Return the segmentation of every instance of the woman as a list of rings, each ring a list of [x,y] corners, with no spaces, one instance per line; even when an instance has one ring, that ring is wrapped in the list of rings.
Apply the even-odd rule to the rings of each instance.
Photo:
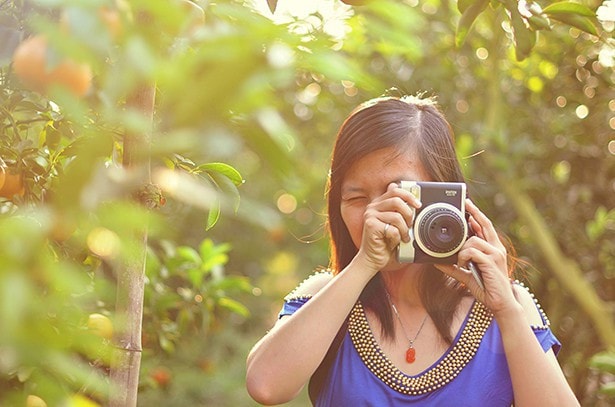
[[[548,327],[548,322],[528,291],[518,283],[511,283],[507,252],[491,222],[469,199],[464,203],[472,233],[459,250],[457,264],[401,263],[397,261],[396,249],[400,243],[408,243],[415,210],[421,207],[421,202],[398,183],[402,180],[464,182],[455,151],[452,130],[432,99],[406,97],[375,99],[358,107],[343,124],[338,134],[333,154],[328,190],[328,226],[332,243],[331,272],[316,273],[307,279],[285,298],[284,307],[276,324],[253,348],[247,359],[247,388],[253,398],[264,405],[281,404],[296,397],[311,377],[310,396],[316,406],[511,406],[573,406],[578,404],[554,356],[560,345]],[[466,268],[470,261],[481,270],[483,288]]]

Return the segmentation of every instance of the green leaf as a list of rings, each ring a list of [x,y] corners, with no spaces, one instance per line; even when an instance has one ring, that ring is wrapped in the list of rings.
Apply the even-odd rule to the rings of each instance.
[[[234,202],[234,208],[236,213],[240,198],[239,193],[236,187],[243,184],[244,180],[240,173],[233,167],[224,163],[217,162],[201,164],[192,171],[197,173],[204,172],[209,176],[208,178],[215,186],[219,190],[232,196]],[[221,205],[220,198],[216,198],[211,204],[208,214],[206,226],[206,230],[210,230],[219,221],[221,210]]]
[[[233,167],[224,163],[216,162],[214,163],[208,163],[202,164],[196,167],[197,170],[204,171],[209,172],[207,173],[215,172],[219,173],[225,176],[238,186],[244,183],[244,180],[240,173]]]
[[[244,317],[249,317],[250,313],[247,307],[237,301],[234,300],[227,297],[223,297],[218,300],[218,305],[230,311],[240,315]]]
[[[231,197],[234,212],[236,213],[239,207],[240,201],[240,194],[237,186],[241,185],[244,181],[239,172],[229,165],[221,163],[206,163],[195,168],[196,172],[204,171],[207,175],[206,179],[214,185],[218,191],[221,191],[225,196],[218,198],[218,200],[212,204],[212,207],[209,213],[211,224],[208,220],[208,228],[213,227],[219,218],[222,205],[221,199],[226,206],[226,197]]]
[[[41,144],[46,146],[53,150],[57,150],[61,141],[62,134],[55,128],[53,122],[48,122],[45,126],[41,132],[40,136],[40,140]]]
[[[211,239],[204,239],[201,244],[199,248],[200,255],[203,260],[203,266],[209,270],[216,266],[225,264],[228,260],[227,253],[231,250],[231,245],[227,243],[215,245]]]
[[[212,240],[207,238],[202,241],[199,247],[199,251],[203,259],[207,259],[211,256],[216,255],[222,253],[226,253],[230,251],[231,246],[227,243],[219,244],[215,244]]]
[[[574,14],[552,14],[546,13],[553,19],[569,25],[587,33],[598,36],[598,32],[594,23],[590,18]]]
[[[375,78],[369,75],[361,64],[351,58],[333,50],[329,51],[322,49],[318,49],[318,52],[306,52],[298,53],[298,60],[299,68],[304,68],[311,72],[318,72],[324,75],[328,79],[332,81],[340,80],[349,80],[354,82],[358,87],[362,87],[368,90],[376,89],[379,84],[375,82]]]
[[[600,387],[599,392],[603,394],[605,394],[609,396],[615,396],[615,382],[609,382],[611,383],[606,383]]]
[[[551,23],[549,19],[543,16],[538,16],[534,15],[528,18],[527,19],[527,20],[531,27],[536,30],[551,30]]]
[[[475,0],[458,0],[457,5],[458,10],[463,14],[466,10],[474,4],[475,4]]]
[[[615,353],[611,352],[602,352],[593,356],[590,360],[590,366],[595,368],[603,372],[607,372],[615,375]]]
[[[229,204],[226,198],[230,198],[233,207],[233,211],[236,213],[238,210],[241,198],[237,186],[233,183],[227,178],[217,173],[209,173],[211,181],[215,184],[219,191],[220,191],[224,194],[223,201],[225,205]]]
[[[187,271],[187,275],[188,279],[194,288],[196,288],[200,287],[203,281],[204,275],[205,277],[206,272],[200,268],[196,269],[190,269]]]
[[[578,3],[570,2],[558,2],[549,5],[543,9],[543,12],[550,15],[559,14],[578,15],[576,16],[595,17],[595,12],[586,6]]]
[[[173,342],[167,338],[165,333],[161,333],[159,336],[159,344],[162,349],[168,353],[173,353],[175,350],[175,346]]]
[[[205,229],[208,231],[215,226],[215,225],[218,221],[220,217],[220,201],[219,199],[215,199],[211,204],[211,208],[209,210]]]
[[[521,61],[528,57],[532,50],[536,42],[536,33],[527,28],[521,15],[517,9],[510,10],[509,8],[512,27],[513,25],[515,44],[515,52],[517,60]]]
[[[477,17],[484,11],[489,3],[489,0],[478,0],[480,1],[473,2],[462,14],[457,26],[456,41],[456,46],[459,47],[464,43],[468,33]]]
[[[586,233],[591,242],[594,242],[600,238],[606,231],[610,222],[615,222],[615,208],[607,212],[606,207],[600,206],[596,211],[593,219],[589,220],[585,225]]]
[[[189,262],[196,265],[200,265],[202,262],[198,252],[194,249],[190,247],[186,246],[181,246],[177,248],[177,256],[184,261]]]
[[[248,277],[240,276],[229,276],[219,281],[213,286],[216,290],[229,291],[250,292],[253,288],[250,282]]]
[[[146,276],[151,278],[155,276],[160,272],[162,265],[160,259],[156,253],[149,244],[146,248],[146,252],[145,271]]]

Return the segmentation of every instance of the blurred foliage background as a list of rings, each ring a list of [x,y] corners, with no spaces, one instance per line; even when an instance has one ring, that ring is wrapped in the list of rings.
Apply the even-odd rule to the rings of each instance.
[[[360,102],[382,94],[436,94],[456,133],[458,149],[474,200],[512,241],[520,257],[530,263],[518,275],[537,295],[564,347],[558,358],[582,406],[607,406],[614,402],[615,182],[614,1],[536,2],[419,0],[359,2],[331,0],[310,1],[50,0],[0,0],[0,381],[0,405],[103,405],[108,401],[110,360],[114,335],[125,323],[115,312],[117,282],[145,224],[149,234],[146,260],[139,404],[223,406],[254,405],[244,389],[245,358],[250,348],[274,322],[283,296],[317,267],[328,265],[323,194],[334,137],[344,117]],[[130,106],[130,97],[143,83],[156,84],[156,101],[153,123]],[[141,143],[133,154],[148,158],[148,165],[123,166],[126,133],[151,135],[151,143]],[[136,200],[145,172],[157,187],[140,206]],[[304,394],[290,405],[307,405]]]

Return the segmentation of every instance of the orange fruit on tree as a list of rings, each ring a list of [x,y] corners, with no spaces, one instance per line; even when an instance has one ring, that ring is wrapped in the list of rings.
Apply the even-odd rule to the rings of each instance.
[[[45,73],[47,48],[45,38],[36,36],[25,40],[17,47],[13,55],[13,70],[17,76],[29,86],[35,90],[42,90],[45,86],[46,71]]]
[[[50,72],[48,79],[50,84],[58,84],[68,88],[71,92],[77,96],[83,96],[87,93],[91,86],[92,80],[92,73],[90,67],[85,64],[80,64],[70,60],[64,60]]]
[[[99,313],[93,313],[89,315],[87,323],[88,328],[94,333],[99,336],[106,339],[111,340],[113,336],[113,325],[110,319],[106,316]]]
[[[110,7],[101,7],[98,11],[98,15],[106,27],[110,34],[112,38],[117,39],[122,33],[123,29],[121,17],[118,11]]]
[[[47,403],[41,398],[35,395],[31,394],[27,396],[26,401],[26,407],[47,407]]]
[[[0,197],[3,197],[11,199],[15,196],[24,196],[25,192],[24,177],[22,172],[14,168],[6,168],[0,167],[4,176],[4,182],[0,183],[3,185],[0,188]]]
[[[100,407],[100,404],[99,404],[85,396],[80,394],[73,394],[63,405],[67,407]]]
[[[0,190],[2,189],[5,182],[6,176],[6,171],[4,167],[5,166],[0,166]]]
[[[150,372],[150,377],[161,387],[165,387],[169,385],[172,379],[172,375],[170,370],[163,366],[159,366],[155,368]]]
[[[35,91],[44,92],[52,85],[58,85],[67,89],[77,96],[84,96],[91,87],[92,77],[92,72],[89,65],[64,58],[56,64],[50,63],[48,56],[51,51],[46,38],[41,35],[35,35],[23,41],[16,49],[13,55],[12,65],[14,73],[26,86]]]

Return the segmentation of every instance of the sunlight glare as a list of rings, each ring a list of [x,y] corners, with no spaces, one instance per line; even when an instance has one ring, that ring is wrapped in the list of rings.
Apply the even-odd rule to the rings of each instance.
[[[254,10],[278,24],[288,24],[293,22],[304,21],[306,25],[308,20],[313,29],[321,30],[336,40],[342,40],[346,35],[349,30],[347,21],[354,13],[353,8],[339,1],[323,0],[314,0],[310,1],[302,0],[290,0],[278,1],[275,13],[272,14],[265,0],[251,0],[250,5]],[[320,16],[323,18],[308,18],[311,16]]]

